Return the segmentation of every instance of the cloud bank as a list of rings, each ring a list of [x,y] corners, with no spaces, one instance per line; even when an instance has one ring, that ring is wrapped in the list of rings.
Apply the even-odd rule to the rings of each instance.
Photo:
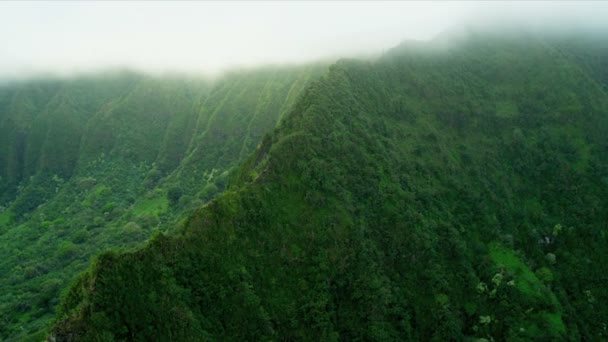
[[[380,53],[406,39],[427,40],[449,28],[471,23],[491,24],[505,19],[529,25],[543,25],[557,28],[581,22],[602,24],[608,21],[608,4],[597,2],[359,2],[340,1],[336,2],[237,2],[0,2],[0,79],[46,74],[64,75],[115,68],[125,68],[150,72],[177,72],[215,74],[231,68],[280,63],[295,63],[332,57]]]

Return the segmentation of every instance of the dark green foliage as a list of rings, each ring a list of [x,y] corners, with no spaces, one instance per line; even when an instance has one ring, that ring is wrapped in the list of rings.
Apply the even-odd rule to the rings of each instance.
[[[183,192],[183,190],[176,186],[172,186],[174,187],[170,187],[167,193],[168,200],[171,205],[177,205],[177,204],[182,196]]]
[[[147,340],[152,338],[183,340],[409,340],[432,341],[461,340],[606,340],[608,254],[606,224],[608,159],[605,138],[608,127],[608,95],[577,56],[586,56],[586,44],[562,54],[560,39],[519,36],[496,37],[472,33],[464,37],[447,37],[425,45],[402,45],[374,62],[344,60],[334,64],[322,79],[309,85],[276,130],[266,135],[256,150],[232,176],[228,189],[194,213],[175,235],[159,235],[145,247],[125,254],[103,254],[72,288],[64,299],[51,335],[58,340]],[[206,125],[221,142],[224,131]],[[220,159],[233,148],[227,147],[215,156]]]

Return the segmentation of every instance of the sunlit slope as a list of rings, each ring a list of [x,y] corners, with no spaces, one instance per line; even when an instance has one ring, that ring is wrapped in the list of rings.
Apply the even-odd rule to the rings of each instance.
[[[230,170],[255,148],[263,133],[272,129],[306,84],[327,70],[321,64],[292,67],[273,67],[233,73],[213,82],[184,78],[157,78],[134,74],[98,75],[73,80],[55,81],[34,81],[8,86],[0,91],[0,130],[6,143],[1,149],[2,207],[0,211],[0,273],[7,275],[0,278],[0,339],[17,340],[30,333],[45,327],[52,315],[61,290],[76,273],[86,267],[90,257],[105,249],[129,247],[143,241],[154,231],[166,230],[185,213],[201,205],[224,187]]]
[[[326,76],[309,86],[279,126],[244,163],[228,189],[191,216],[180,236],[158,236],[144,249],[124,254],[106,253],[75,283],[64,300],[51,336],[59,341],[82,340],[387,340],[462,340],[478,338],[501,340],[593,340],[605,338],[607,291],[606,206],[608,202],[608,161],[605,138],[608,128],[608,97],[597,80],[568,54],[558,51],[558,38],[510,37],[470,34],[449,42],[399,46],[375,62],[344,60],[333,65]]]

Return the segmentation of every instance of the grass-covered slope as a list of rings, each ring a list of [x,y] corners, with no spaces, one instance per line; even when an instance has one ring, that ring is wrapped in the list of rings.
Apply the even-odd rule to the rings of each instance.
[[[62,81],[29,81],[6,86],[0,90],[0,185],[0,333],[0,340],[18,340],[34,331],[45,328],[53,314],[60,292],[78,272],[86,268],[90,257],[108,248],[129,247],[143,241],[153,232],[166,229],[192,209],[200,206],[224,187],[230,170],[252,152],[264,131],[272,130],[307,83],[325,70],[321,64],[297,67],[273,67],[230,74],[212,82],[183,78],[157,78],[134,74],[97,75]]]
[[[606,228],[608,158],[605,139],[608,128],[608,96],[600,84],[573,56],[556,49],[558,41],[524,37],[496,37],[470,34],[454,41],[399,46],[375,62],[345,60],[333,65],[325,77],[309,86],[282,123],[245,162],[227,190],[192,215],[178,236],[158,236],[143,249],[123,254],[108,253],[99,257],[88,272],[79,277],[65,298],[51,336],[58,341],[87,340],[385,340],[598,340],[606,338],[608,254]]]

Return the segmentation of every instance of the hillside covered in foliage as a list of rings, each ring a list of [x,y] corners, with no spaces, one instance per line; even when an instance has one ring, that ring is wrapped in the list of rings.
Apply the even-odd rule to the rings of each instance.
[[[44,331],[52,318],[61,293],[76,274],[86,268],[91,257],[109,248],[120,249],[131,248],[144,241],[154,232],[165,231],[179,225],[179,221],[224,188],[230,171],[251,153],[265,132],[275,127],[309,82],[327,69],[323,65],[260,68],[256,70],[229,73],[214,81],[180,77],[154,77],[125,72],[92,75],[63,80],[32,80],[11,83],[0,87],[0,340],[21,340],[33,332]]]
[[[182,227],[172,234],[158,234],[146,247],[125,253],[107,252],[96,259],[89,270],[77,279],[62,302],[51,336],[55,341],[109,340],[380,340],[598,340],[607,339],[608,267],[608,108],[607,79],[605,38],[585,35],[542,36],[522,34],[498,35],[469,32],[424,43],[403,43],[375,61],[340,60],[321,79],[309,85],[277,128],[267,135],[230,180],[227,189],[191,215]]]

